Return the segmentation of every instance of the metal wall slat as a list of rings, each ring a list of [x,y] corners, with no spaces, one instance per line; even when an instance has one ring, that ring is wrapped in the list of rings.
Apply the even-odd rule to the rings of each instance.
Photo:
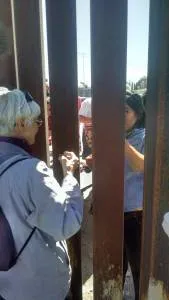
[[[65,0],[59,1],[47,0],[46,3],[47,23],[48,43],[50,86],[51,105],[52,113],[52,125],[53,147],[53,156],[54,172],[57,178],[61,183],[62,179],[62,170],[58,158],[59,154],[63,153],[65,149],[73,151],[78,155],[79,151],[78,117],[77,96],[77,56],[76,33],[76,0]],[[71,253],[71,257],[73,270],[72,279],[72,287],[73,299],[77,300],[81,298],[82,283],[81,270],[81,255],[80,234],[78,234],[72,238],[69,244],[69,249]]]
[[[145,154],[146,152],[145,171],[144,215],[142,261],[141,284],[140,300],[151,299],[155,300],[164,299],[169,299],[169,257],[168,253],[169,247],[169,239],[162,229],[162,222],[165,213],[169,211],[169,187],[168,183],[169,173],[169,89],[168,79],[169,71],[169,2],[165,0],[160,1],[150,1],[150,26],[149,49],[148,91],[147,104],[146,110],[147,114],[147,136]]]
[[[122,265],[123,243],[123,200],[124,176],[124,103],[126,72],[127,27],[127,1],[115,1],[91,0],[91,34],[92,56],[92,85],[93,107],[93,136],[94,143],[93,154],[94,158],[93,175],[94,218],[94,299],[116,299],[114,300],[122,299]]]
[[[45,122],[47,119],[46,109],[47,105],[44,99],[44,86],[45,80],[44,76],[43,61],[42,33],[41,22],[41,9],[40,5],[41,1],[37,0],[21,1],[23,0],[13,0],[14,9],[14,13],[16,36],[16,49],[18,72],[19,88],[29,91],[38,102],[40,104],[42,112],[42,117],[44,120],[44,125],[40,129],[37,138],[36,144],[33,148],[34,154],[45,161],[49,160],[48,159],[48,147],[47,122]]]
[[[13,34],[12,23],[11,1],[9,0],[0,0],[0,86],[6,86],[4,87],[12,88],[16,87],[15,65],[14,56]]]

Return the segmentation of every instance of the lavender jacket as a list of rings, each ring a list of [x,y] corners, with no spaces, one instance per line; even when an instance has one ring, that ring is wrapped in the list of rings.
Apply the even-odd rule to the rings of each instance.
[[[17,163],[7,170],[0,178],[0,204],[10,224],[13,234],[16,246],[16,250],[19,251],[35,225],[37,229],[14,267],[5,272],[0,272],[0,295],[7,300],[63,300],[67,295],[69,288],[71,276],[71,272],[66,244],[65,240],[75,234],[80,228],[82,220],[83,208],[83,203],[77,181],[73,176],[67,175],[64,179],[61,187],[53,176],[51,170],[47,167],[45,163],[35,158],[31,158]],[[0,165],[0,175],[3,170],[12,160],[29,154],[19,147],[5,142],[0,142],[0,158],[6,154],[11,154],[12,158]]]

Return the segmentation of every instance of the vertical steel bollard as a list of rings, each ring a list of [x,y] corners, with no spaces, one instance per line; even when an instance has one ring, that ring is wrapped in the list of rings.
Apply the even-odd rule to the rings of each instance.
[[[41,0],[33,1],[35,0],[29,0],[29,6],[27,2],[20,0],[13,0],[14,10],[14,18],[16,37],[16,51],[17,69],[19,85],[20,89],[28,90],[38,102],[41,106],[42,116],[44,123],[40,130],[38,134],[36,143],[33,149],[35,155],[36,155],[44,161],[48,161],[48,143],[47,120],[47,103],[45,102],[44,91],[45,78],[44,77],[44,68],[43,63],[44,59],[43,55],[42,38],[41,9]]]
[[[126,59],[127,37],[127,1],[115,1],[91,0],[91,34],[92,56],[92,85],[93,107],[93,135],[94,145],[93,154],[94,158],[93,175],[94,218],[94,299],[118,300],[122,300],[122,265],[123,243],[123,206],[124,172],[124,102],[126,79]]]
[[[16,78],[15,69],[14,50],[13,31],[12,22],[12,18],[11,1],[9,0],[0,0],[0,86],[9,87],[7,88],[12,88],[16,87]]]
[[[58,157],[65,149],[73,151],[78,155],[79,151],[78,115],[77,82],[77,56],[76,33],[76,0],[65,0],[59,1],[47,0],[46,3],[47,23],[48,41],[49,64],[50,82],[51,110],[52,108],[52,124],[53,146],[53,151],[54,173],[61,183],[62,179],[62,172]],[[71,289],[74,300],[80,300],[82,296],[82,285],[81,262],[81,245],[80,232],[69,241],[69,249],[71,257],[72,267],[73,268]]]
[[[147,134],[145,152],[145,172],[144,215],[143,235],[142,258],[141,284],[140,299],[143,300],[147,299],[160,300],[164,300],[169,299],[169,240],[162,227],[163,218],[165,213],[169,211],[169,122],[169,84],[168,80],[169,76],[169,2],[166,0],[154,0],[150,2],[150,25],[149,48],[148,88],[147,93],[146,111],[147,115]]]

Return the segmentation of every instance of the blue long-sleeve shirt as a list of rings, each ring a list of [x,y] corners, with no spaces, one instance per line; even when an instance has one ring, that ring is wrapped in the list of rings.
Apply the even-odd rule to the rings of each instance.
[[[143,172],[137,172],[133,171],[128,162],[126,158],[125,162],[125,166],[124,185],[124,211],[126,212],[133,211],[138,209],[142,209],[143,205],[143,192],[144,176]],[[141,153],[144,154],[144,149],[145,133],[145,129],[139,128],[141,129],[134,129],[131,135],[129,136],[128,141],[133,147]]]

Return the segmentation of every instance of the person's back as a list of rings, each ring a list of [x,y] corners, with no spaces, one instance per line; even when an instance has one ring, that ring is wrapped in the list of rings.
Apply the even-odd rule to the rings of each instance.
[[[70,237],[80,229],[82,219],[83,207],[80,190],[77,182],[70,171],[64,178],[62,187],[59,186],[52,173],[45,163],[31,156],[24,148],[23,141],[17,138],[0,136],[0,158],[7,154],[11,155],[10,159],[0,165],[0,174],[10,161],[23,156],[28,156],[28,159],[18,162],[6,171],[0,178],[0,188],[1,192],[0,205],[10,225],[14,239],[17,254],[22,247],[33,228],[37,228],[28,244],[25,248],[15,265],[8,271],[0,272],[0,295],[6,299],[26,300],[34,299],[39,300],[53,299],[62,300],[68,295],[71,276],[69,261],[66,244],[64,240]]]

